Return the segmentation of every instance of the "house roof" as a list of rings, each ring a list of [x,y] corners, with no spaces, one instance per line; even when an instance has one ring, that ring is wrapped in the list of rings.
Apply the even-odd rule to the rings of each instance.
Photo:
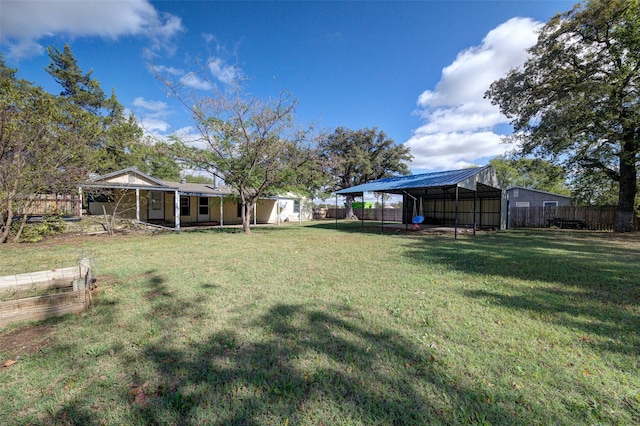
[[[201,183],[192,183],[170,182],[164,182],[169,186],[178,190],[181,195],[206,196],[224,196],[236,193],[231,188],[221,185],[215,186],[210,183],[205,184]]]
[[[135,167],[127,167],[127,168],[99,176],[93,181],[98,182],[103,182],[108,181],[114,178],[124,175],[134,174],[141,178],[150,182],[158,186],[168,186],[166,183],[159,179],[153,177],[147,174],[142,172]]]
[[[493,170],[489,165],[481,168],[470,168],[458,170],[434,172],[414,175],[385,178],[337,191],[336,193],[340,195],[348,195],[359,194],[365,192],[378,192],[397,193],[410,192],[421,189],[450,187],[457,186],[474,191],[478,190],[478,184],[494,188],[501,190],[501,186]]]

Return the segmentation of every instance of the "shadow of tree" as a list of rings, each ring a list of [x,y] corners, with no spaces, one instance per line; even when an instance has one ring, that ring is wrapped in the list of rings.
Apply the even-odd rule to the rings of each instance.
[[[299,305],[275,305],[266,313],[248,324],[254,333],[262,337],[252,341],[231,330],[220,331],[184,349],[172,349],[168,341],[158,341],[145,348],[146,359],[153,363],[162,382],[146,393],[144,404],[138,404],[138,416],[148,424],[189,424],[204,423],[249,425],[268,424],[455,424],[483,422],[518,423],[519,414],[502,406],[486,404],[486,394],[460,385],[432,355],[429,351],[415,347],[408,339],[391,329],[371,330],[360,321],[356,312],[344,307],[329,309],[341,315],[330,314],[321,309],[309,309]],[[433,402],[429,397],[434,391],[444,396]],[[518,397],[514,394],[510,397],[516,402]]]
[[[640,327],[640,315],[638,309],[640,302],[640,272],[637,267],[640,257],[640,250],[631,248],[619,241],[609,241],[598,236],[594,238],[584,234],[573,236],[566,233],[541,232],[521,233],[514,234],[504,233],[455,241],[439,240],[437,245],[428,240],[408,240],[406,255],[411,261],[484,276],[507,278],[491,288],[483,288],[460,290],[464,295],[525,312],[549,314],[544,317],[558,324],[605,338],[607,343],[598,344],[601,349],[627,354],[640,353],[640,336],[636,335]]]

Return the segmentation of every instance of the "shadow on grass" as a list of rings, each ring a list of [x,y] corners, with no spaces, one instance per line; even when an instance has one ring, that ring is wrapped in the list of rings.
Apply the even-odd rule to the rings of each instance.
[[[340,315],[296,305],[276,305],[248,326],[253,332],[264,337],[256,341],[243,340],[242,334],[231,330],[221,331],[184,349],[173,349],[165,343],[150,344],[145,350],[148,360],[155,365],[162,384],[144,394],[144,403],[139,404],[136,416],[149,424],[194,424],[207,421],[217,424],[257,425],[262,424],[427,424],[435,423],[456,424],[486,421],[517,424],[518,414],[496,404],[487,404],[485,395],[481,392],[460,386],[429,353],[417,348],[403,336],[389,329],[371,330],[359,322],[357,313],[342,307],[332,309]],[[435,401],[426,397],[435,393],[442,397]],[[516,395],[505,395],[505,399],[518,400]]]
[[[600,234],[572,234],[564,232],[534,232],[501,233],[455,241],[443,239],[434,244],[432,240],[408,240],[406,256],[413,261],[486,277],[496,276],[531,283],[526,285],[501,280],[499,285],[490,285],[461,291],[467,296],[525,312],[544,314],[546,319],[573,329],[578,329],[588,334],[602,336],[607,342],[600,345],[602,349],[628,354],[640,353],[640,336],[636,335],[640,327],[640,316],[637,312],[640,305],[640,271],[637,267],[640,256],[640,249],[621,244],[611,233],[609,241]]]

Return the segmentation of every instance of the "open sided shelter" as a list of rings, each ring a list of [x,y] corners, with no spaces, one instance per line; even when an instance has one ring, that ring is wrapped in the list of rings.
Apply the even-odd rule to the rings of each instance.
[[[364,196],[364,192],[378,192],[403,196],[403,223],[410,224],[417,211],[425,218],[423,224],[434,224],[454,227],[457,232],[457,227],[465,227],[474,229],[487,228],[502,229],[506,227],[506,198],[503,188],[491,166],[458,170],[436,172],[405,176],[385,178],[337,191],[337,195]]]

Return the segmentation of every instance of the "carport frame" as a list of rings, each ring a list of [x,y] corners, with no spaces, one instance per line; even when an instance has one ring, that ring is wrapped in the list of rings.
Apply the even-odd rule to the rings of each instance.
[[[486,214],[498,214],[499,218],[497,222],[498,229],[504,229],[506,225],[506,194],[493,169],[489,166],[474,168],[385,178],[341,190],[336,192],[336,208],[338,195],[349,195],[355,197],[360,197],[364,200],[364,192],[379,192],[403,195],[403,222],[409,227],[409,215],[408,204],[409,197],[418,197],[429,200],[437,200],[436,194],[441,191],[443,203],[442,220],[446,222],[446,213],[447,199],[454,202],[453,220],[454,230],[454,238],[457,238],[458,230],[460,223],[460,201],[473,198],[473,206],[471,211],[473,232],[474,236],[478,225],[477,221],[479,213],[482,227],[482,217]],[[482,211],[483,200],[499,200],[499,211]],[[381,227],[384,231],[384,217],[382,214]],[[480,211],[478,211],[478,200],[480,200]],[[487,196],[479,196],[479,192]],[[434,210],[436,205],[434,201]]]

